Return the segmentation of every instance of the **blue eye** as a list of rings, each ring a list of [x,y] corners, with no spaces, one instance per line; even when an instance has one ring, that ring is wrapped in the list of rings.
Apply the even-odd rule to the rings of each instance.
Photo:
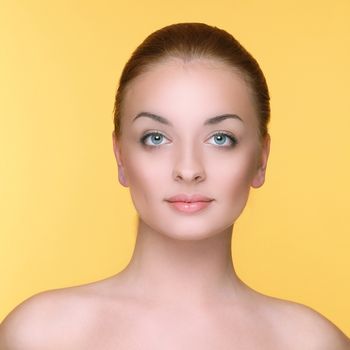
[[[150,147],[157,147],[163,144],[165,144],[161,142],[165,139],[166,139],[164,135],[158,132],[149,132],[141,137],[140,142],[143,145]],[[238,143],[236,138],[232,135],[224,132],[219,132],[215,134],[210,138],[214,138],[215,142],[215,146],[216,145],[224,147],[233,147]],[[149,142],[146,141],[149,140]]]
[[[165,138],[161,133],[157,132],[153,132],[143,135],[140,141],[143,145],[150,146],[152,147],[155,146],[161,145],[162,140]],[[146,142],[147,139],[151,140],[151,142],[150,144]]]
[[[236,145],[237,143],[237,141],[235,137],[229,134],[222,132],[220,132],[213,135],[212,134],[212,138],[214,138],[215,142],[215,144],[220,146],[224,145],[226,147],[232,147]],[[228,145],[227,143],[228,141]]]

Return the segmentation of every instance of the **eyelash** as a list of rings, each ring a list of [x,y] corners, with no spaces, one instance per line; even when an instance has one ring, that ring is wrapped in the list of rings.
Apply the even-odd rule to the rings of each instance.
[[[227,137],[230,140],[231,144],[229,145],[222,146],[218,145],[216,146],[223,148],[232,148],[236,146],[238,142],[236,138],[231,134],[223,131],[219,131],[212,135],[211,138],[218,135]],[[165,138],[165,137],[162,133],[158,132],[149,132],[142,136],[140,140],[140,143],[146,147],[152,148],[156,148],[160,146],[162,145],[149,145],[145,143],[146,139],[150,136],[155,135],[159,135]]]

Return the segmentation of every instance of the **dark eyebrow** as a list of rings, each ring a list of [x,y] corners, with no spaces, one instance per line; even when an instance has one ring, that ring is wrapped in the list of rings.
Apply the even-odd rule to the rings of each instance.
[[[204,124],[205,125],[211,125],[219,123],[222,121],[226,119],[237,119],[243,122],[243,121],[238,115],[234,114],[225,114],[217,116],[207,119]]]
[[[212,125],[217,124],[224,120],[229,119],[237,119],[243,122],[243,121],[238,115],[234,114],[224,114],[217,116],[207,119],[204,123],[204,125]],[[142,117],[147,117],[166,125],[173,126],[171,122],[170,122],[165,118],[161,116],[152,113],[146,112],[139,112],[133,120],[134,121],[138,118],[144,116]]]

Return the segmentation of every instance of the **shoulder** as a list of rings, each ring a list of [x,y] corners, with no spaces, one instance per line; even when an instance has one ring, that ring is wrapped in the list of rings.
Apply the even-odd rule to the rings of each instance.
[[[287,344],[286,348],[292,348],[312,350],[350,350],[350,339],[332,322],[315,310],[302,304],[290,301],[271,298],[270,304],[273,304],[273,311],[270,315],[270,320],[275,328]]]
[[[64,348],[64,343],[68,338],[71,343],[78,339],[83,329],[89,325],[89,319],[88,314],[91,309],[88,299],[80,290],[75,287],[66,288],[41,292],[27,299],[15,308],[5,319],[0,325],[0,350],[9,350],[24,349],[29,350],[33,349]]]

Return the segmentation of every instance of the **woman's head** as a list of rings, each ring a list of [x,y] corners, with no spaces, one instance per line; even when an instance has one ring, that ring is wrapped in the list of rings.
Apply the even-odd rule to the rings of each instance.
[[[217,61],[224,63],[235,71],[241,74],[250,87],[258,118],[259,126],[257,130],[260,140],[264,139],[268,132],[268,125],[270,117],[270,112],[269,93],[265,78],[256,60],[240,44],[232,35],[221,29],[202,23],[179,23],[164,27],[150,34],[135,50],[125,66],[120,79],[115,101],[114,118],[114,131],[116,136],[119,137],[121,130],[124,97],[127,90],[133,80],[145,72],[151,69],[155,65],[172,58],[178,58],[186,62],[196,59],[202,58]]]
[[[119,88],[116,109],[122,121],[121,125],[116,123],[117,128],[122,127],[113,137],[115,153],[119,168],[118,174],[122,185],[130,187],[130,192],[137,211],[143,222],[156,231],[179,238],[182,234],[184,239],[204,237],[228,228],[240,214],[246,203],[250,187],[258,187],[263,184],[269,148],[269,142],[261,142],[261,122],[258,116],[256,100],[246,76],[238,69],[232,67],[225,61],[202,55],[186,57],[172,54],[168,55],[149,64],[142,69],[134,64],[127,66],[123,75],[132,76],[131,80],[121,80],[122,89]],[[168,202],[169,198],[179,194],[194,195],[198,194],[211,198],[210,207],[190,215],[178,211]],[[189,46],[188,38],[181,39]]]

